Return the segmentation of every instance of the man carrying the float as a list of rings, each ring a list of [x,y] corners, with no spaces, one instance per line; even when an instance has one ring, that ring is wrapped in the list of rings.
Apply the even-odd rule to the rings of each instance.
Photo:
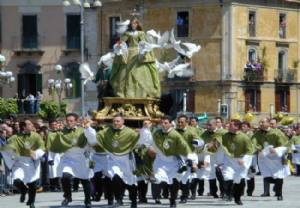
[[[226,133],[226,132],[227,131],[222,128],[217,128],[217,123],[216,119],[212,119],[208,121],[207,125],[207,129],[201,136],[201,137],[207,145],[207,151],[210,155],[210,171],[209,182],[209,186],[210,192],[209,190],[210,195],[214,197],[214,198],[218,198],[217,191],[218,191],[216,179],[216,168],[219,168],[217,164],[217,153],[218,149],[216,146],[221,139],[222,135]],[[221,195],[223,195],[224,187],[223,181],[219,179],[219,183]]]
[[[247,135],[241,132],[241,122],[238,120],[231,120],[229,128],[229,132],[223,135],[220,143],[220,147],[223,151],[222,174],[224,178],[224,185],[226,196],[226,200],[231,200],[231,194],[233,195],[235,203],[242,206],[241,196],[243,193],[245,185],[245,178],[247,177],[248,171],[252,161],[253,146]]]
[[[14,184],[20,191],[20,201],[22,204],[25,200],[26,194],[28,191],[28,199],[27,204],[30,208],[34,208],[35,199],[36,195],[36,183],[40,176],[40,159],[45,153],[45,148],[44,143],[42,139],[39,134],[33,132],[34,126],[29,119],[25,119],[24,121],[19,123],[21,133],[15,135],[9,138],[7,145],[3,147],[0,151],[3,151],[2,154],[7,165],[12,171],[13,175]]]
[[[131,201],[131,208],[137,208],[137,188],[136,184],[137,182],[135,174],[134,176],[135,166],[135,162],[133,154],[134,149],[136,146],[139,138],[137,133],[124,125],[124,119],[122,115],[118,114],[113,117],[113,125],[98,132],[96,138],[90,137],[89,139],[89,143],[95,146],[99,146],[106,151],[107,155],[107,169],[105,173],[105,183],[108,202],[109,207],[114,205],[114,196],[118,204],[115,205],[123,205],[123,188],[125,185],[129,192],[129,197]]]
[[[60,191],[60,185],[58,173],[58,166],[60,162],[61,153],[54,153],[52,150],[53,147],[52,142],[56,135],[56,134],[59,130],[58,123],[56,120],[50,120],[49,123],[49,131],[47,139],[46,145],[48,152],[48,158],[49,172],[50,190],[54,192]]]
[[[274,129],[270,128],[270,119],[265,118],[260,121],[260,130],[255,133],[252,138],[253,142],[254,142],[255,148],[258,153],[258,165],[261,173],[264,179],[267,183],[263,184],[275,183],[274,189],[277,200],[283,200],[282,193],[283,179],[290,174],[289,169],[287,165],[286,155],[288,151],[287,144],[288,146],[288,141],[285,135],[278,129]],[[270,196],[269,185],[268,187],[264,187],[264,195]]]
[[[198,140],[200,135],[197,135],[197,130],[193,127],[188,126],[188,119],[186,115],[180,115],[177,119],[177,127],[176,129],[186,141],[190,148],[193,152],[194,156],[194,158],[198,158],[198,157],[194,151],[195,149],[193,146],[193,141]],[[191,164],[186,164],[189,166],[187,170],[186,171],[182,173],[180,184],[182,192],[180,203],[186,203],[189,195],[189,191],[190,183],[194,177],[195,179],[196,177],[196,173],[198,161],[197,159]],[[193,195],[191,199],[195,199],[195,195]]]
[[[157,153],[153,166],[154,175],[157,183],[161,183],[163,182],[167,183],[170,191],[170,207],[172,208],[176,207],[176,201],[179,188],[179,182],[177,178],[177,172],[179,168],[178,156],[183,156],[195,163],[197,160],[192,153],[190,147],[184,139],[176,130],[172,128],[172,121],[170,117],[164,116],[161,121],[161,125],[162,129],[157,130],[153,135],[154,143]]]
[[[62,188],[64,193],[64,199],[62,202],[62,206],[67,206],[72,200],[71,184],[73,176],[80,179],[83,186],[84,193],[85,197],[84,203],[86,208],[91,208],[91,188],[90,179],[93,175],[93,172],[90,168],[90,164],[89,149],[87,139],[91,135],[96,135],[95,130],[91,128],[89,122],[83,122],[83,126],[84,128],[77,126],[78,122],[78,115],[74,113],[70,113],[66,115],[66,127],[62,131],[56,132],[55,136],[52,140],[49,150],[54,153],[60,153],[62,154],[58,168],[58,176],[61,177]]]

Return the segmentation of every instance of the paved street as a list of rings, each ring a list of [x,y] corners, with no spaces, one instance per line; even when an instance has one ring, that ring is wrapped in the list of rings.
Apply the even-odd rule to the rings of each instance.
[[[278,207],[283,208],[287,207],[292,208],[300,208],[299,198],[300,184],[300,177],[293,177],[291,176],[285,180],[283,192],[284,201],[277,201],[275,197],[263,198],[258,196],[262,193],[262,178],[257,176],[256,189],[253,197],[248,197],[246,196],[242,198],[245,208],[273,208]],[[228,207],[237,206],[232,202],[225,202],[219,199],[217,200],[211,198],[211,197],[204,196],[202,197],[197,197],[197,200],[191,201],[185,205],[178,205],[178,207],[186,208],[201,207],[208,207],[212,208],[223,207]],[[37,195],[36,207],[51,208],[59,208],[62,198],[62,193],[41,193]],[[12,208],[25,207],[25,205],[19,203],[19,195],[4,197],[0,198],[0,208]],[[73,201],[69,207],[72,208],[76,208],[83,207],[83,192],[73,193]],[[158,206],[154,204],[151,199],[147,205],[140,205],[137,207],[144,208],[149,208],[168,207],[168,200],[162,200],[163,204]],[[93,202],[93,207],[106,207],[106,201],[102,201],[97,203]],[[125,200],[125,207],[129,207],[129,202],[127,196]],[[208,185],[206,182],[206,192],[208,189]]]

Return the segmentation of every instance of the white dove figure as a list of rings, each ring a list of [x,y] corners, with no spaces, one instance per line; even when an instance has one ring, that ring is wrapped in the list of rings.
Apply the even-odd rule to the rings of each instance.
[[[117,27],[116,32],[117,30],[117,33],[121,35],[122,34],[124,34],[127,30],[130,23],[130,20],[126,19],[128,20],[126,20],[122,22],[118,22],[116,23]]]
[[[138,44],[138,48],[139,52],[140,55],[144,55],[146,52],[150,52],[151,51],[155,48],[159,48],[162,46],[155,44],[144,41],[140,41]]]
[[[165,72],[165,71],[169,72],[171,69],[175,67],[178,62],[180,58],[180,56],[178,56],[178,57],[170,62],[164,62],[163,64],[161,63],[157,60],[156,61],[156,65],[159,73]]]
[[[89,81],[94,79],[94,73],[92,72],[88,63],[84,63],[80,65],[79,70],[81,74],[81,76],[84,80],[84,84],[83,82],[84,85]]]
[[[169,71],[168,76],[168,78],[174,78],[175,76],[175,75],[179,74],[177,75],[181,75],[181,72],[188,69],[189,66],[190,68],[190,63],[183,63],[185,64],[181,64],[177,65]]]
[[[160,48],[166,48],[170,47],[168,43],[169,39],[169,32],[167,31],[162,34],[164,35],[161,35],[159,31],[157,34],[157,32],[152,29],[153,30],[150,30],[146,32],[148,41],[152,43],[152,44],[156,44],[160,46],[162,47]]]
[[[173,48],[174,48],[180,45],[181,41],[179,39],[178,42],[175,38],[174,32],[174,28],[172,28],[172,31],[171,29],[169,40]]]
[[[194,54],[200,51],[201,47],[200,45],[197,45],[193,43],[181,43],[179,44],[174,44],[174,49],[179,53],[189,58],[190,60]]]
[[[106,66],[111,67],[113,63],[113,61],[115,54],[111,52],[109,52],[107,53],[102,56],[101,57],[98,63],[98,65],[99,67],[102,63]]]

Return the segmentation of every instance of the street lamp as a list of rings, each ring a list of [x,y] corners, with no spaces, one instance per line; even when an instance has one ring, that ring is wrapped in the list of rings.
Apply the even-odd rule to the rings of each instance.
[[[0,54],[0,83],[3,84],[10,84],[14,82],[15,81],[15,77],[14,77],[12,72],[10,71],[5,71],[4,65],[6,60],[5,56],[4,56]]]
[[[48,82],[48,86],[49,94],[52,95],[54,95],[55,91],[58,97],[59,107],[59,112],[61,112],[61,105],[62,93],[64,89],[67,95],[70,90],[71,90],[73,86],[70,79],[68,78],[66,78],[62,81],[61,75],[62,67],[61,65],[57,65],[55,66],[56,74],[56,79],[49,79]]]
[[[81,64],[85,63],[84,62],[84,49],[85,45],[84,44],[84,23],[85,25],[84,16],[84,9],[86,8],[90,8],[91,6],[91,5],[88,0],[74,0],[72,1],[73,5],[76,5],[80,7],[80,28],[81,34],[80,32],[81,42],[80,48],[81,60]],[[81,75],[81,113],[83,118],[85,113],[84,104],[84,86],[85,80],[83,77],[83,75]],[[101,7],[102,5],[101,1],[97,0],[93,0],[93,7]],[[63,3],[64,6],[69,6],[71,5],[70,0],[64,0]]]

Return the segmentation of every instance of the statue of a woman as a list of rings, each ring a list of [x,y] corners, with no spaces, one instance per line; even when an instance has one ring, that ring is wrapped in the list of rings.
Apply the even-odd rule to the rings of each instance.
[[[120,45],[126,43],[128,48],[128,54],[118,55],[115,56],[110,79],[110,82],[114,92],[115,96],[119,97],[132,98],[160,98],[160,84],[159,75],[157,70],[155,61],[155,57],[152,51],[147,52],[143,55],[139,54],[138,45],[139,41],[147,41],[145,33],[143,31],[139,21],[137,19],[133,19],[130,24],[127,31],[121,36],[121,40],[116,44]]]

